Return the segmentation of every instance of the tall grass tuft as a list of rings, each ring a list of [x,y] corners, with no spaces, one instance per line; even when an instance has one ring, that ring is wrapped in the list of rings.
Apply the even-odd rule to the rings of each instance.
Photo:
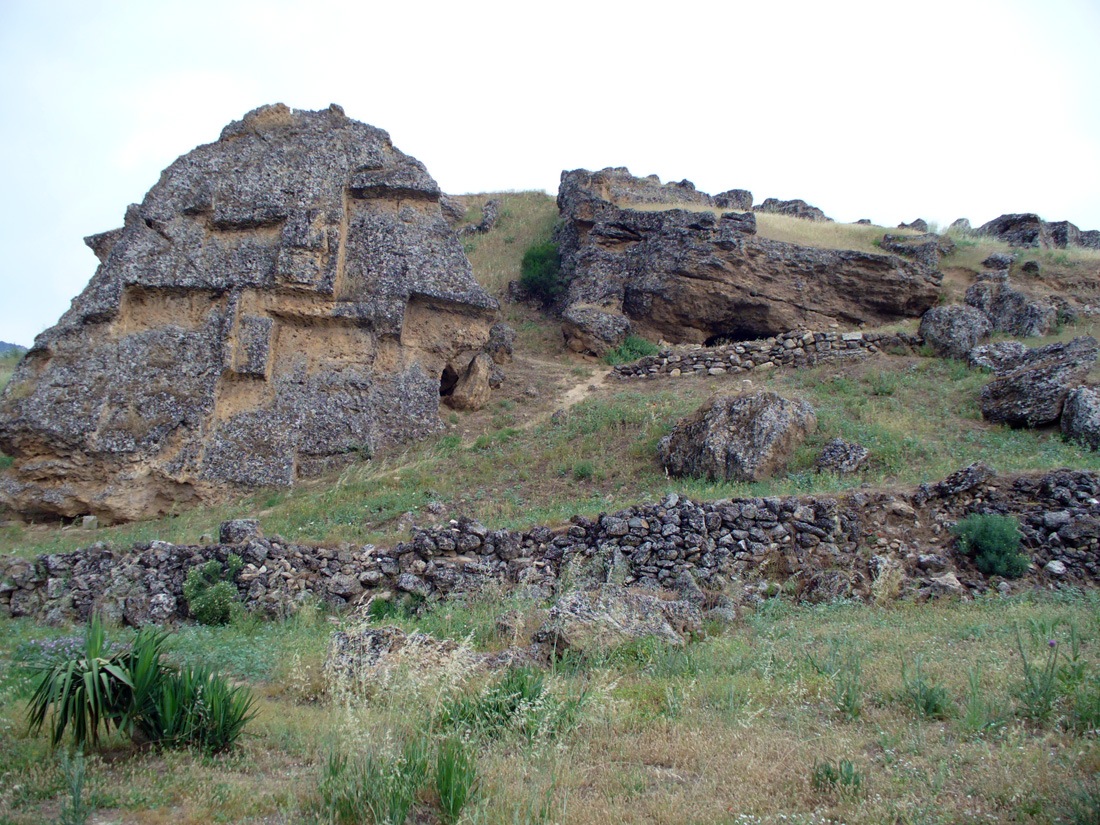
[[[440,743],[436,756],[434,782],[443,821],[449,825],[458,821],[464,808],[472,801],[477,793],[479,783],[476,764],[470,745],[462,739],[451,737]]]
[[[945,687],[931,680],[924,670],[922,657],[918,655],[914,660],[911,670],[902,662],[902,680],[904,697],[919,717],[927,719],[945,719],[950,716],[952,708],[950,697]]]

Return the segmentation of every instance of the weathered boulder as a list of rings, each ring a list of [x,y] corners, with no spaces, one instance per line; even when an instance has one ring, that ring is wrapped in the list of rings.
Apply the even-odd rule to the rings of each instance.
[[[1002,215],[984,224],[976,230],[976,234],[993,238],[1004,242],[1014,247],[1027,248],[1051,248],[1052,241],[1047,224],[1035,213],[1015,213]]]
[[[985,314],[970,306],[954,305],[933,307],[922,316],[918,334],[942,357],[962,359],[981,341],[989,336],[993,327]]]
[[[819,222],[833,222],[820,208],[810,205],[802,199],[782,200],[774,198],[767,198],[764,202],[753,207],[754,211],[781,215]]]
[[[1030,350],[1025,359],[1016,367],[1002,376],[995,379],[982,389],[980,404],[983,418],[995,423],[1006,423],[1013,426],[1035,427],[1056,422],[1062,413],[1063,405],[1072,388],[1081,385],[1097,358],[1098,342],[1090,336],[1076,338],[1068,343],[1057,343]]]
[[[753,195],[750,191],[742,189],[732,189],[717,194],[713,196],[714,205],[720,208],[744,211],[753,209]]]
[[[973,231],[970,222],[967,218],[959,218],[952,222],[949,227],[949,231],[961,234],[969,234]]]
[[[900,229],[907,229],[922,233],[928,233],[929,231],[928,223],[923,219],[919,218],[909,223],[900,223],[897,228]]]
[[[550,609],[546,622],[534,636],[536,642],[549,648],[552,655],[560,655],[566,651],[589,653],[605,650],[644,638],[654,638],[671,645],[683,646],[690,635],[702,628],[702,616],[698,606],[687,600],[667,601],[652,593],[640,592],[609,583],[599,585],[591,590],[576,590],[565,593]]]
[[[464,219],[467,211],[466,205],[458,199],[444,194],[440,199],[441,213],[450,226],[455,227]]]
[[[1034,299],[1010,286],[1005,273],[1001,271],[993,277],[980,279],[969,287],[965,295],[966,304],[980,311],[988,317],[994,330],[1024,337],[1032,337],[1048,334],[1054,327],[1057,321],[1057,309],[1050,303]]]
[[[998,375],[1003,375],[1020,365],[1027,357],[1029,350],[1024,344],[1014,341],[1004,341],[995,343],[977,346],[968,353],[967,358],[969,367],[987,369]]]
[[[630,210],[602,196],[609,188],[605,173],[563,172],[558,201],[563,221],[557,232],[563,276],[569,284],[563,303],[563,332],[571,349],[601,354],[631,332],[653,340],[688,343],[764,338],[793,329],[823,329],[832,324],[851,326],[887,323],[919,315],[935,303],[943,276],[928,267],[894,256],[806,247],[758,238],[751,213],[727,213],[719,217],[709,212]],[[614,178],[622,189],[621,174]]]
[[[57,325],[39,336],[0,400],[0,449],[15,459],[14,470],[0,482],[0,500],[22,513],[73,516],[89,513],[114,521],[153,516],[182,503],[216,498],[229,486],[288,485],[388,444],[422,437],[439,429],[440,377],[452,362],[464,363],[487,342],[499,306],[476,282],[456,236],[440,212],[441,191],[420,162],[396,150],[386,132],[347,118],[337,105],[318,112],[293,111],[280,104],[257,109],[224,129],[218,141],[198,147],[171,165],[141,203],[128,208],[124,228],[88,240],[102,262],[91,281]]]
[[[1100,250],[1100,230],[1084,230],[1079,233],[1078,243],[1082,247],[1096,250]]]
[[[785,399],[772,392],[761,392],[751,395],[714,398],[677,424],[671,433],[658,443],[660,461],[670,474],[730,481],[759,481],[781,471],[795,448],[816,429],[816,414],[806,401]]]
[[[832,473],[838,475],[847,475],[858,471],[866,465],[870,458],[870,452],[866,447],[839,438],[835,438],[826,444],[816,459],[815,465],[818,472]]]
[[[982,266],[994,272],[1008,271],[1016,259],[1016,255],[1010,253],[994,252],[982,261]]]
[[[1068,440],[1083,444],[1093,450],[1100,449],[1100,394],[1093,387],[1078,387],[1070,392],[1065,399],[1060,424],[1063,436]]]
[[[620,311],[614,311],[614,307],[600,308],[602,307],[581,304],[568,307],[562,314],[562,329],[567,347],[575,352],[602,355],[619,345],[632,331],[631,321]]]
[[[453,409],[474,411],[483,408],[490,398],[494,366],[493,359],[486,353],[482,352],[472,358],[467,368],[458,378],[450,391],[443,390],[443,402]]]

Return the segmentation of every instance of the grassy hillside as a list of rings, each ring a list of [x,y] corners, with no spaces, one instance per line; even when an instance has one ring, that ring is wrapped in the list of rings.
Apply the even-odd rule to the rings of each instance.
[[[543,676],[545,689],[507,717],[490,701],[500,676],[445,667],[397,674],[364,695],[323,663],[333,627],[357,627],[366,615],[330,616],[311,606],[284,623],[241,617],[223,628],[183,626],[169,638],[170,661],[208,664],[257,692],[259,715],[238,748],[222,756],[135,747],[116,735],[87,764],[83,796],[102,823],[320,823],[377,821],[363,800],[380,789],[391,792],[419,753],[430,754],[407,822],[441,823],[442,799],[432,780],[441,743],[459,739],[476,777],[474,797],[456,820],[463,823],[707,822],[728,825],[858,823],[1096,823],[1100,814],[1100,598],[1068,589],[964,602],[798,605],[779,597],[738,607],[738,619],[727,625],[712,622],[682,649],[645,641],[565,658]],[[911,485],[937,479],[979,458],[1002,472],[1071,467],[1100,470],[1100,454],[1063,442],[1057,430],[1012,430],[982,421],[977,398],[989,376],[954,361],[906,355],[752,375],[753,387],[805,398],[817,409],[818,427],[781,477],[757,485],[670,480],[655,459],[656,442],[681,418],[715,393],[744,390],[742,376],[619,382],[605,364],[564,351],[558,323],[534,308],[502,302],[502,314],[519,332],[516,356],[489,408],[475,413],[442,412],[446,433],[288,490],[268,490],[150,522],[87,531],[70,524],[0,526],[0,553],[27,557],[107,541],[122,547],[136,541],[200,542],[231,516],[259,517],[266,533],[299,542],[391,544],[408,536],[408,525],[470,515],[492,528],[562,523],[575,512],[592,516],[674,491],[698,498],[833,491],[864,485]],[[46,736],[26,733],[25,702],[33,694],[34,667],[53,660],[79,630],[38,626],[25,619],[0,620],[0,825],[59,821],[73,790]],[[547,607],[494,591],[460,603],[386,608],[383,619],[489,653],[529,642]],[[479,281],[502,300],[528,246],[549,237],[557,217],[552,199],[540,193],[504,193],[498,227],[463,239]],[[883,228],[804,222],[762,214],[760,234],[789,241],[874,250]],[[1042,273],[1024,285],[1034,290],[1085,294],[1096,287],[1100,256],[1035,251]],[[842,478],[815,474],[813,460],[826,441],[838,436],[870,447],[874,462],[864,475]],[[947,290],[961,291],[995,244],[963,238],[950,262]],[[476,223],[487,195],[469,195],[466,223]],[[1050,338],[1100,332],[1084,320]],[[0,385],[15,362],[0,361]],[[467,730],[454,720],[481,719]]]

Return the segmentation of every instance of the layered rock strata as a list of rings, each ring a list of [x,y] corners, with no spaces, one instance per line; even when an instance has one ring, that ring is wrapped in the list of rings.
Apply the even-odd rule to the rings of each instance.
[[[557,201],[563,221],[556,235],[568,289],[563,306],[563,332],[571,349],[602,354],[632,333],[676,343],[710,343],[718,339],[737,340],[768,337],[787,330],[888,323],[919,315],[935,303],[943,276],[933,268],[890,255],[812,248],[758,238],[753,213],[672,210],[645,211],[621,207],[611,196],[626,189],[622,170],[598,172],[579,170],[563,173]]]
[[[337,106],[318,112],[293,111],[280,104],[257,109],[224,129],[218,142],[198,147],[171,165],[141,203],[128,208],[123,228],[86,239],[101,261],[91,281],[56,325],[38,337],[0,400],[0,449],[15,459],[14,470],[0,482],[0,500],[24,514],[71,516],[92,513],[108,521],[154,516],[182,503],[212,498],[228,486],[286,485],[387,445],[421,437],[442,427],[438,414],[443,373],[463,377],[487,341],[499,306],[475,281],[460,244],[440,212],[441,191],[422,163],[395,148],[386,132],[350,119]]]

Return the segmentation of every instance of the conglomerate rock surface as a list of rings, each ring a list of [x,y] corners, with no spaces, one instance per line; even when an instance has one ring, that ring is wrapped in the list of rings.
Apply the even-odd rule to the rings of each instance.
[[[675,343],[711,343],[718,339],[737,340],[763,338],[790,330],[887,323],[920,315],[935,303],[943,276],[931,267],[890,255],[814,248],[758,238],[754,213],[696,211],[673,208],[658,212],[623,207],[654,202],[664,191],[669,207],[688,201],[707,206],[693,188],[689,193],[679,185],[659,187],[648,179],[635,179],[641,195],[631,196],[625,169],[594,171],[579,170],[563,172],[557,201],[563,221],[557,232],[563,275],[569,284],[563,307],[563,332],[571,349],[601,353],[618,345],[630,332]]]
[[[396,150],[386,132],[347,118],[337,105],[318,112],[294,111],[281,104],[259,108],[225,128],[217,142],[198,147],[172,164],[140,204],[128,208],[123,228],[86,239],[102,264],[58,324],[39,336],[0,400],[0,449],[15,459],[14,470],[0,481],[0,500],[22,513],[73,516],[90,512],[111,521],[162,514],[176,503],[206,499],[228,486],[284,485],[385,445],[420,437],[439,429],[440,384],[445,369],[461,377],[487,341],[499,306],[476,282],[458,240],[441,214],[439,187],[419,161]]]

